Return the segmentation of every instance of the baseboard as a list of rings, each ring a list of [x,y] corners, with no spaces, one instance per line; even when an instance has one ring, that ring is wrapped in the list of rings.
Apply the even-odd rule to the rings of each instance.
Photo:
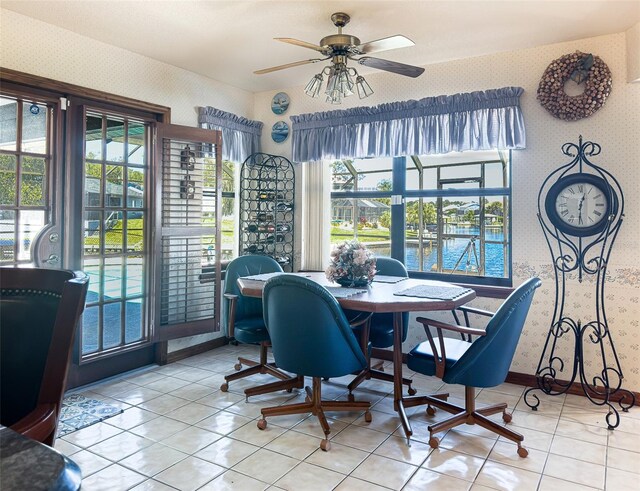
[[[199,354],[227,345],[229,341],[227,337],[223,336],[218,338],[202,343],[178,350],[168,353],[164,359],[165,364],[172,363]]]
[[[535,375],[513,372],[509,372],[506,379],[506,382],[518,385],[533,387],[537,387],[537,380]],[[583,389],[580,383],[574,382],[566,391],[567,394],[577,395],[586,397]],[[635,405],[640,407],[640,393],[629,390],[635,398]],[[622,397],[622,393],[614,393],[611,398],[611,402],[619,402]],[[555,390],[562,390],[562,386],[556,384],[551,387]],[[596,396],[592,395],[592,398],[600,400],[604,400],[604,396]],[[569,381],[564,381],[559,381],[565,384]]]
[[[535,375],[513,372],[509,372],[505,381],[512,384],[530,387],[537,387],[537,381]],[[390,350],[377,349],[375,347],[372,351],[372,357],[388,361],[393,361],[393,352]],[[584,392],[580,384],[574,382],[565,393],[576,395],[585,396]],[[635,396],[635,405],[640,406],[640,392],[630,391]],[[613,395],[611,399],[614,402],[618,402],[622,395],[618,393]],[[403,353],[403,363],[407,363],[407,355]],[[604,397],[593,397],[603,401]],[[560,385],[555,388],[560,389]]]

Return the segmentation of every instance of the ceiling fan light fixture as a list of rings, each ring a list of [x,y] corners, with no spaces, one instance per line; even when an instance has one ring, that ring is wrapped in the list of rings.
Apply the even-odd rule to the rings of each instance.
[[[327,94],[327,98],[326,96],[325,102],[327,102],[331,104],[338,105],[342,103],[342,95],[339,90],[335,90]]]
[[[358,75],[356,78],[356,83],[355,83],[359,97],[362,99],[368,97],[374,93],[373,89],[370,86],[366,80],[362,76]]]
[[[309,49],[321,54],[324,58],[314,58],[281,65],[255,71],[254,73],[261,75],[302,65],[330,60],[329,65],[324,67],[319,74],[315,75],[305,87],[304,92],[311,97],[318,97],[324,80],[323,74],[327,76],[326,101],[332,104],[340,104],[343,98],[358,93],[359,97],[363,99],[373,94],[373,90],[363,77],[359,75],[355,69],[347,66],[348,60],[372,68],[409,77],[416,78],[424,72],[424,68],[370,56],[373,53],[394,49],[407,47],[415,45],[409,38],[399,34],[367,42],[361,43],[359,38],[342,32],[343,27],[349,23],[351,17],[343,12],[336,12],[331,16],[331,20],[338,29],[338,33],[323,37],[318,45],[292,38],[274,38],[279,41]]]
[[[304,91],[307,95],[313,98],[317,98],[319,96],[324,79],[322,73],[319,73],[314,76],[305,87]]]
[[[350,74],[347,68],[343,65],[340,69],[337,75],[337,81],[336,83],[338,88],[344,97],[348,96],[353,95],[353,91],[354,83]]]

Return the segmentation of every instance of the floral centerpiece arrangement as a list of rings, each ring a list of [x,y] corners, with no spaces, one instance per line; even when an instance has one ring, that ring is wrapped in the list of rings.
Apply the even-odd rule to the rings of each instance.
[[[333,249],[331,253],[331,262],[325,271],[327,279],[333,282],[336,282],[343,286],[364,286],[370,283],[373,279],[376,272],[376,259],[371,251],[358,241],[354,239],[337,245]]]

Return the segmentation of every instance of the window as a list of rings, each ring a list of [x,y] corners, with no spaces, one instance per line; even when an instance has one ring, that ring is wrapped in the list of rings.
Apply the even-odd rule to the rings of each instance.
[[[40,232],[51,220],[51,192],[49,184],[52,161],[51,149],[52,131],[52,110],[50,105],[32,100],[2,96],[0,100],[0,265],[11,265],[33,262],[32,243]]]
[[[335,161],[330,164],[332,169],[331,230],[331,244],[337,243],[354,237],[367,244],[379,255],[388,255],[391,241],[390,228],[391,211],[392,169],[392,159],[363,159],[361,160],[345,160]]]
[[[233,162],[223,160],[222,167],[223,176],[222,183],[222,226],[221,230],[222,238],[222,253],[221,260],[232,260],[236,255],[238,231],[237,214],[235,209],[236,205],[236,170],[240,167]],[[215,223],[215,160],[210,160],[210,165],[205,165],[204,172],[204,182],[203,225],[209,225]],[[213,242],[215,238],[211,237],[203,243],[203,266],[209,266],[215,263]]]
[[[493,151],[377,159],[343,160],[331,162],[332,176],[332,204],[331,242],[335,243],[354,237],[363,242],[378,255],[394,257],[403,261],[413,276],[427,276],[441,279],[504,285],[510,284],[511,274],[510,245],[510,154]],[[393,200],[400,206],[390,206]]]

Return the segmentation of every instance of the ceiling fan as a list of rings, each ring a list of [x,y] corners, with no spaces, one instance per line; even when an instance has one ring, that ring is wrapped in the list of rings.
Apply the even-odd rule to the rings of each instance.
[[[369,54],[387,50],[413,46],[413,42],[405,36],[397,35],[363,43],[356,37],[342,32],[343,27],[350,21],[350,15],[338,11],[331,16],[331,20],[338,29],[338,33],[327,36],[321,39],[319,45],[291,38],[275,38],[276,40],[314,50],[322,54],[322,58],[308,59],[255,71],[254,74],[264,74],[297,66],[331,60],[331,65],[326,67],[318,74],[314,76],[305,88],[305,93],[316,98],[319,94],[324,75],[328,76],[326,93],[328,102],[340,105],[342,98],[353,94],[354,84],[361,99],[374,93],[367,82],[357,72],[355,68],[347,67],[347,61],[352,60],[362,65],[414,78],[424,73],[424,68],[369,56]]]

